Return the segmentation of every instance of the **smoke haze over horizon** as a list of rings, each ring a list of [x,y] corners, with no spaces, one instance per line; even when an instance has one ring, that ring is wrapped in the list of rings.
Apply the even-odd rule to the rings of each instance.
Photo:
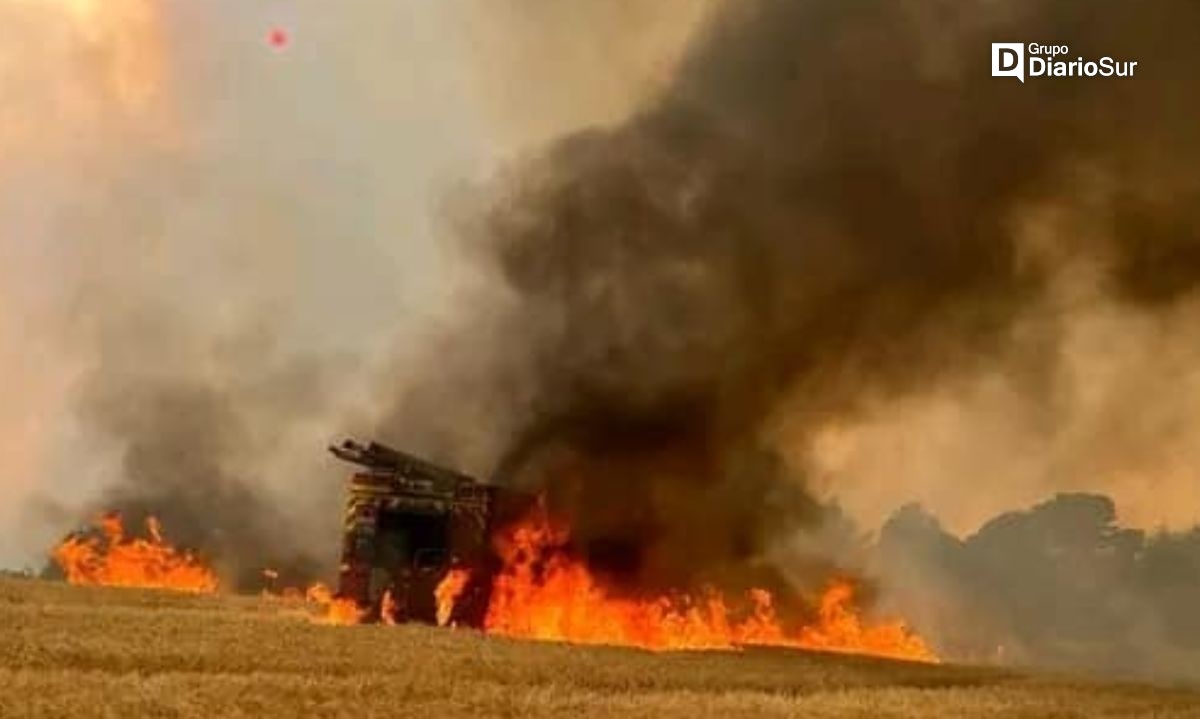
[[[8,300],[0,314],[0,367],[9,379],[0,435],[0,468],[8,501],[0,513],[0,564],[37,564],[53,539],[108,503],[162,514],[180,540],[216,549],[253,537],[287,545],[314,525],[333,538],[342,469],[322,453],[326,441],[348,430],[372,431],[374,366],[399,367],[455,307],[464,275],[452,246],[435,238],[445,233],[446,199],[500,161],[594,116],[626,113],[654,74],[664,72],[684,33],[665,13],[602,10],[584,18],[548,5],[538,12],[569,34],[606,27],[608,38],[575,45],[579,55],[559,70],[599,78],[603,52],[625,42],[638,49],[604,93],[540,91],[538,116],[513,114],[509,96],[483,99],[501,71],[516,78],[528,61],[497,35],[499,27],[529,20],[509,7],[466,3],[440,9],[418,1],[366,6],[332,13],[315,1],[248,5],[226,0],[199,5],[169,0],[118,0],[102,3],[2,0],[0,10],[6,42],[0,50],[0,140],[7,166],[0,172],[3,274]],[[281,53],[264,38],[271,27],[287,27],[293,42]],[[645,30],[628,33],[624,22],[637,21]],[[316,551],[328,561],[333,544]]]

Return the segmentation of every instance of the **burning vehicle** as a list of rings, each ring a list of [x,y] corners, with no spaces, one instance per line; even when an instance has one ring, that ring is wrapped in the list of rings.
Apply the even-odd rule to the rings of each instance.
[[[853,579],[835,578],[816,599],[806,622],[790,625],[778,612],[777,596],[756,587],[740,598],[711,587],[698,592],[622,594],[593,571],[572,541],[570,526],[548,511],[543,497],[482,481],[375,442],[363,445],[350,439],[329,449],[336,457],[361,467],[349,480],[336,603],[347,604],[353,621],[392,623],[406,621],[468,627],[515,638],[633,646],[649,649],[728,649],[751,644],[870,654],[919,661],[936,661],[936,654],[902,621],[874,621],[862,615]]]
[[[366,609],[367,620],[403,620],[482,627],[490,599],[491,579],[501,567],[490,542],[495,530],[521,516],[536,501],[534,497],[485,482],[373,441],[364,445],[349,439],[328,448],[335,456],[362,468],[349,479],[337,595]],[[439,617],[439,592],[444,597],[447,586],[455,586],[453,606],[446,602]]]

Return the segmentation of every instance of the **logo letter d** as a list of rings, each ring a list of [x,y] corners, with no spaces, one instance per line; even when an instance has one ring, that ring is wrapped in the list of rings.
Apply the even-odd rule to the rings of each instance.
[[[991,60],[993,77],[1014,77],[1023,83],[1025,79],[1024,70],[1024,45],[1017,43],[991,43],[992,51]]]

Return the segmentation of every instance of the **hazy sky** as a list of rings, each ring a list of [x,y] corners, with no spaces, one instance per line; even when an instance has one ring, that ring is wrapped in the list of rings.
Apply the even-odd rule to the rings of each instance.
[[[273,343],[312,355],[339,357],[363,375],[372,358],[413,340],[455,302],[456,270],[445,224],[447,202],[507,159],[571,127],[620,119],[667,71],[707,2],[689,0],[664,11],[651,4],[580,3],[568,11],[557,3],[397,0],[337,4],[316,0],[253,2],[227,0],[0,0],[0,271],[5,299],[0,308],[0,369],[7,385],[0,408],[0,566],[32,561],[74,518],[71,511],[114,476],[114,449],[74,418],[73,401],[81,374],[118,362],[135,371],[212,359],[209,339],[257,323],[269,324]],[[153,311],[185,328],[162,343],[113,354],[111,330]],[[265,38],[277,26],[289,34],[287,48],[273,49]],[[362,382],[346,376],[341,390],[361,389]],[[552,49],[556,61],[547,63],[538,45]]]
[[[441,3],[410,1],[350,4],[333,12],[322,2],[172,2],[36,3],[2,0],[0,10],[3,109],[0,142],[11,159],[0,173],[6,306],[0,319],[0,357],[10,389],[0,415],[6,498],[0,509],[0,564],[27,557],[48,540],[26,503],[43,495],[70,506],[104,481],[103,453],[88,433],[77,431],[63,403],[76,373],[90,361],[86,326],[130,315],[145,296],[168,303],[184,322],[220,323],[260,307],[277,327],[279,340],[313,351],[369,355],[446,298],[450,280],[435,234],[436,198],[453,184],[476,175],[496,156],[467,87],[469,78]],[[293,42],[281,52],[268,47],[264,36],[273,26],[287,27]],[[129,359],[154,364],[172,353],[161,354]]]

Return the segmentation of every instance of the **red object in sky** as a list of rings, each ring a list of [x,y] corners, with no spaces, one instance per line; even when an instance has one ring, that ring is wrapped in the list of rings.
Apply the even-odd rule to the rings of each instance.
[[[274,27],[269,30],[266,37],[268,45],[277,50],[281,50],[287,47],[290,41],[290,36],[286,29],[279,27]]]

